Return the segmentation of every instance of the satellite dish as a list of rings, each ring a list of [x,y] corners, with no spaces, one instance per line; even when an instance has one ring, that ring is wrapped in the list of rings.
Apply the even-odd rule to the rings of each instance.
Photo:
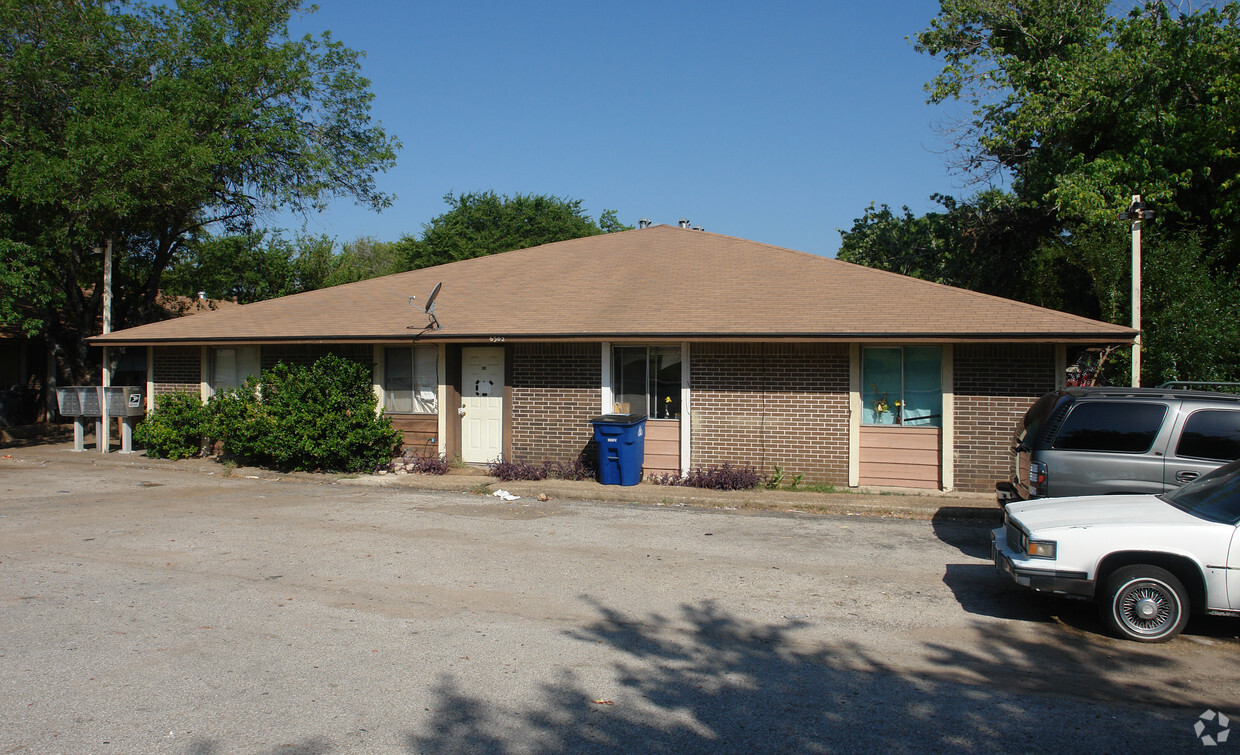
[[[442,281],[436,284],[428,298],[425,309],[425,313],[433,315],[435,308],[435,301],[442,285]]]
[[[409,297],[409,304],[430,317],[433,325],[429,326],[429,330],[437,330],[441,327],[435,315],[435,306],[436,298],[440,291],[442,282],[436,284],[428,298],[427,303],[425,307],[419,307],[414,302],[416,296]],[[415,326],[410,326],[411,329]]]

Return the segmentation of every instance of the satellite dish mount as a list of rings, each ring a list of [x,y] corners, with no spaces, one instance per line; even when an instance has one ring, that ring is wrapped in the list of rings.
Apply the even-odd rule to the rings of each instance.
[[[432,291],[427,299],[425,307],[419,307],[415,302],[416,296],[409,297],[408,303],[419,311],[429,316],[432,322],[426,329],[433,330],[439,330],[441,326],[435,314],[436,306],[436,299],[442,286],[442,282],[436,284]]]

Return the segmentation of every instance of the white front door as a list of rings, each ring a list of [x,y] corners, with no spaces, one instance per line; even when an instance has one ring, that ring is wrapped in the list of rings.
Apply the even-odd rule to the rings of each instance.
[[[462,428],[462,460],[468,463],[485,463],[498,459],[502,453],[504,351],[502,347],[467,347],[462,349],[462,404],[461,408]]]

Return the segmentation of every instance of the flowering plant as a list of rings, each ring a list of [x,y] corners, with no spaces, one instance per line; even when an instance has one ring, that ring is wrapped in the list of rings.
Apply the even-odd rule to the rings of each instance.
[[[902,402],[898,400],[894,401],[890,400],[886,392],[882,392],[881,397],[874,400],[874,410],[876,415],[880,416],[894,410],[898,416],[901,408]],[[877,386],[872,384],[875,394],[879,393]]]

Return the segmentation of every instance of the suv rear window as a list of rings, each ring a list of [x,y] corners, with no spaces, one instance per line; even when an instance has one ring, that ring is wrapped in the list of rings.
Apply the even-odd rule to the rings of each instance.
[[[1240,459],[1240,412],[1226,411],[1201,410],[1191,414],[1185,423],[1176,451],[1176,456],[1224,461]]]
[[[1166,414],[1166,406],[1160,404],[1113,402],[1081,402],[1074,407],[1065,420],[1052,444],[1052,448],[1070,450],[1123,452],[1128,453],[1143,453],[1149,449],[1157,435]]]
[[[1043,396],[1031,406],[1018,425],[1015,436],[1015,442],[1017,446],[1032,446],[1034,441],[1052,411],[1062,397],[1060,393],[1050,393]]]

